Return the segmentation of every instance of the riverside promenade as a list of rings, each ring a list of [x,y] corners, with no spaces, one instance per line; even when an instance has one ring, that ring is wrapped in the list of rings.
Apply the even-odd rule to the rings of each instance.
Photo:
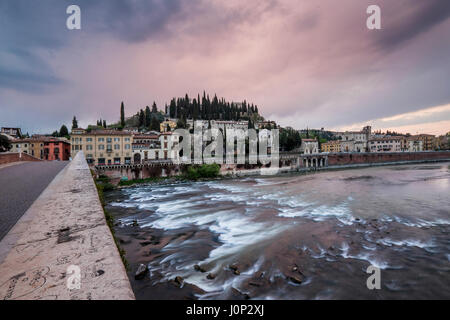
[[[75,159],[62,170],[31,206],[0,243],[0,300],[25,299],[23,300],[89,300],[134,299],[134,295],[118,251],[106,222],[93,179],[82,152],[79,152]]]

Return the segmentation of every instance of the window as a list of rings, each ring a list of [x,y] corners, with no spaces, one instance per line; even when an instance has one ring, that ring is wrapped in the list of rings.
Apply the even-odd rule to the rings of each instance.
[[[109,144],[107,146],[107,152],[112,152],[112,146],[113,145]]]
[[[114,142],[120,142],[120,138],[114,138]]]
[[[105,148],[106,147],[102,144],[98,146],[99,148],[99,150],[104,150]]]
[[[130,149],[130,144],[125,144],[125,149],[128,149],[126,150]]]
[[[111,143],[112,142],[112,138],[107,138],[107,143]]]
[[[119,158],[114,158],[114,164],[119,164],[122,162],[120,160],[122,159]]]
[[[119,150],[120,149],[120,145],[119,144],[115,144],[114,147],[115,150]]]
[[[86,138],[87,143],[88,142],[92,142],[92,138]]]
[[[87,145],[86,148],[86,150],[93,150],[93,146],[91,145]]]
[[[130,142],[130,138],[125,138],[125,140],[124,138],[125,142]]]
[[[99,143],[100,142],[104,142],[104,138],[98,138]]]
[[[105,165],[105,159],[103,158],[99,158],[98,160],[98,164],[101,165]]]

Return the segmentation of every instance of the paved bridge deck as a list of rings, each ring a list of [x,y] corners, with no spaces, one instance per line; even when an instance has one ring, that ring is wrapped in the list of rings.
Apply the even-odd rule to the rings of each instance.
[[[0,165],[0,242],[31,205],[54,178],[67,164],[67,162],[19,162]]]

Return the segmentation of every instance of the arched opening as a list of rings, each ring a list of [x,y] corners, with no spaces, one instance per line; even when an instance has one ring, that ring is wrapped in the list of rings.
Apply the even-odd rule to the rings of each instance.
[[[140,164],[141,162],[141,155],[138,153],[137,152],[134,156],[134,164]]]

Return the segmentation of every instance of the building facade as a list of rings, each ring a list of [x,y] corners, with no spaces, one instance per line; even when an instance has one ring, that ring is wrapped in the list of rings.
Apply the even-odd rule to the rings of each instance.
[[[159,136],[149,135],[151,136],[135,136],[133,142],[132,146],[133,152],[133,164],[141,164],[150,161],[155,161],[170,160],[175,161],[179,160],[179,156],[174,148],[178,146],[179,141],[179,137],[176,133],[172,132],[161,133]]]
[[[413,152],[419,152],[423,151],[423,141],[414,139],[410,137],[406,139],[406,150],[404,151]]]
[[[302,139],[300,150],[301,153],[306,154],[315,154],[319,153],[319,149],[318,142],[316,139]]]
[[[0,133],[10,136],[14,138],[19,139],[22,137],[22,133],[20,128],[14,128],[2,127]]]
[[[437,140],[435,136],[433,135],[426,134],[422,134],[418,135],[410,136],[416,140],[418,140],[422,141],[424,151],[433,151],[437,149]]]
[[[321,144],[321,151],[324,152],[333,153],[337,153],[341,152],[341,141],[337,140],[332,140]]]
[[[341,141],[341,152],[369,152],[369,147],[368,143],[371,138],[372,130],[371,126],[366,126],[360,131],[352,131],[338,132],[334,135]]]
[[[52,161],[57,160],[66,161],[70,159],[71,153],[70,141],[64,138],[60,138],[44,136],[35,137],[26,139],[18,139],[11,142],[12,147],[10,151],[19,153],[21,152],[25,153],[42,160],[47,160]]]
[[[369,151],[377,153],[382,152],[400,152],[402,151],[403,137],[384,137],[382,138],[373,138],[369,140]]]
[[[171,132],[172,131],[176,129],[177,125],[176,121],[172,120],[166,120],[160,123],[160,132],[166,132],[170,131],[168,129],[169,127]]]
[[[66,139],[50,138],[43,141],[44,148],[43,152],[44,156],[44,160],[55,161],[69,161],[71,154],[71,147],[70,142]]]
[[[96,165],[127,164],[132,164],[132,149],[133,135],[131,132],[114,130],[93,130],[89,132],[85,130],[72,131],[71,139],[72,145],[72,150],[73,158],[80,151],[84,152],[86,159],[89,164]]]

